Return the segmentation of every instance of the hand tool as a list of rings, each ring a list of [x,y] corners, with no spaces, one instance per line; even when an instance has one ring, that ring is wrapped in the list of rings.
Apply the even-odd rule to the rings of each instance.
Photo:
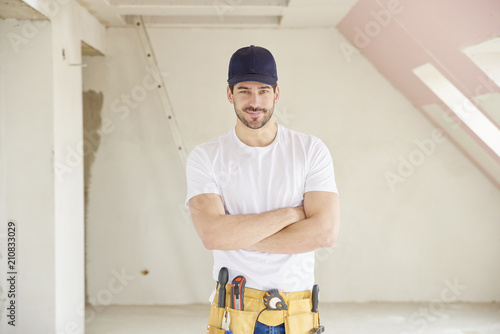
[[[313,287],[312,292],[312,312],[316,313],[318,312],[319,298],[319,287],[316,283]]]
[[[288,308],[285,297],[278,289],[272,289],[268,291],[267,291],[263,298],[265,306],[266,306],[267,310],[288,310]]]
[[[313,287],[312,292],[312,310],[313,314],[318,312],[319,300],[319,287],[316,283]],[[319,324],[317,324],[317,326],[313,328],[310,332],[310,334],[319,334],[323,333],[325,329],[324,326],[319,326]]]
[[[263,297],[264,304],[266,308],[261,310],[258,315],[255,322],[255,326],[256,326],[259,318],[263,311],[267,310],[271,311],[284,310],[288,310],[288,305],[287,307],[286,299],[282,292],[277,289],[271,289],[266,292]]]
[[[218,307],[221,308],[225,308],[226,292],[226,285],[228,281],[228,270],[226,267],[222,267],[219,272],[218,279],[219,284],[218,295]]]
[[[233,279],[231,286],[231,308],[243,311],[244,309],[244,305],[243,300],[245,284],[246,284],[246,280],[244,276],[238,276]]]
[[[217,285],[218,295],[217,308],[211,311],[211,315],[212,317],[212,312],[216,313],[214,314],[213,325],[209,326],[208,333],[213,334],[225,334],[226,330],[222,328],[224,316],[226,313],[225,307],[226,293],[226,286],[228,279],[228,270],[226,267],[222,267],[219,272]]]
[[[310,330],[312,331],[308,332],[311,334],[319,334],[323,333],[325,329],[324,326],[318,326],[320,327],[316,327]]]

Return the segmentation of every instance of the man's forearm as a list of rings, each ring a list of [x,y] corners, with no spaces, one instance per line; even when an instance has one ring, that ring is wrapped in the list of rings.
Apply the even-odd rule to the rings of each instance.
[[[210,225],[210,233],[214,243],[211,248],[219,250],[233,250],[246,248],[272,235],[286,227],[294,223],[296,218],[289,208],[286,208],[263,213],[248,215],[225,215],[214,218]]]
[[[329,234],[333,232],[323,228],[323,224],[314,218],[310,218],[298,222],[285,228],[249,247],[249,249],[270,253],[295,254],[304,253],[327,247],[333,246],[334,240]]]
[[[332,247],[336,241],[338,235],[340,218],[339,213],[339,207],[338,194],[325,192],[307,192],[304,197],[304,205],[305,213],[307,218],[285,228],[250,247],[250,249],[271,253],[295,254],[308,252],[323,248]]]
[[[247,248],[272,235],[286,227],[300,220],[304,219],[305,215],[302,207],[290,208],[283,208],[267,212],[257,214],[241,215],[226,215],[222,206],[215,198],[217,204],[211,203],[214,197],[207,196],[203,198],[193,198],[190,202],[191,215],[196,229],[202,240],[206,248],[210,249],[225,250],[234,250]],[[207,207],[212,208],[209,212],[205,211]]]

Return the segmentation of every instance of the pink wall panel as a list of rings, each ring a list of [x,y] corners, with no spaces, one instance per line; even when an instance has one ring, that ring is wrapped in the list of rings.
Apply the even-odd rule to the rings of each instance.
[[[431,63],[470,100],[474,103],[472,97],[488,93],[499,92],[500,88],[462,52],[463,48],[500,36],[500,0],[360,0],[337,26],[341,33],[369,59],[380,72],[417,107],[422,110],[421,106],[429,104],[443,105],[442,101],[412,72],[413,69],[427,63]],[[500,158],[464,125],[463,129],[494,159],[500,163]],[[498,181],[489,174],[478,161],[474,160],[468,152],[456,142],[454,143],[500,188]],[[475,105],[495,124],[494,120],[477,104]]]
[[[500,0],[483,0],[479,1],[459,0],[360,0],[339,24],[338,28],[391,82],[417,106],[439,102],[438,98],[411,72],[412,69],[426,63],[431,63],[437,68],[468,97],[491,90],[500,91],[468,57],[461,52],[463,48],[500,35]]]

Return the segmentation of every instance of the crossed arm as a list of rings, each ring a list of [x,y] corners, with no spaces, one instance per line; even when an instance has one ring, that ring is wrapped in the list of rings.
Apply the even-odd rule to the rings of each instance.
[[[204,194],[193,197],[189,202],[191,216],[195,227],[206,248],[221,250],[249,249],[272,253],[297,254],[334,246],[339,230],[339,199],[336,193],[317,191],[304,193],[304,206],[284,208],[258,214],[242,215],[226,215],[220,196],[216,194]]]

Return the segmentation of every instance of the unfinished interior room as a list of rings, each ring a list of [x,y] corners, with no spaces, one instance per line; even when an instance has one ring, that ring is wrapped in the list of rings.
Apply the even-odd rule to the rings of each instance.
[[[4,0],[0,2],[0,333],[5,334],[262,334],[500,334],[500,0]]]

